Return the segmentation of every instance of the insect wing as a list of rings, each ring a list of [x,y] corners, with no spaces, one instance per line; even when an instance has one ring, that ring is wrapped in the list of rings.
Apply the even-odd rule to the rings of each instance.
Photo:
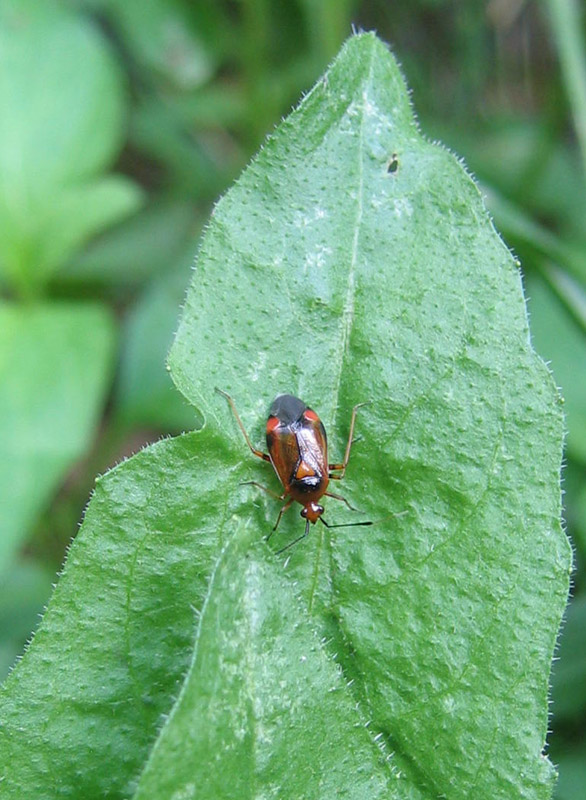
[[[275,425],[271,430],[270,421],[275,418],[270,418],[267,427],[267,444],[271,461],[276,472],[284,488],[287,489],[295,473],[297,465],[299,461],[299,449],[296,435],[289,426],[281,426]]]
[[[327,442],[326,431],[320,419],[311,409],[307,409],[297,430],[297,441],[301,462],[311,468],[316,476],[321,477],[328,475]]]

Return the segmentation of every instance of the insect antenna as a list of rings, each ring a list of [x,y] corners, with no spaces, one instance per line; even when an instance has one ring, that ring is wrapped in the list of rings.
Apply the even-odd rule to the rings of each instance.
[[[328,529],[335,528],[370,525],[374,524],[373,521],[365,521],[330,525],[321,517],[318,518]],[[306,522],[305,530],[303,534],[279,550],[275,551],[275,556],[289,549],[307,536],[309,532],[310,519],[309,518]]]
[[[336,528],[358,526],[363,526],[370,525],[374,524],[374,521],[364,521],[347,523],[337,524],[329,524],[320,516],[320,520],[328,529]]]
[[[329,524],[321,517],[319,517],[319,521],[323,523],[326,528],[330,529],[346,527],[363,526],[368,526],[380,523],[392,518],[397,518],[406,515],[409,511],[401,511],[403,512],[394,513],[380,519],[346,523],[334,524]],[[289,549],[303,539],[307,537],[309,530],[310,520],[306,520],[305,530],[303,534],[274,553],[277,555]]]
[[[392,513],[384,517],[374,520],[356,522],[337,524],[329,524],[321,517],[318,519],[328,528],[334,528],[358,526],[362,526],[378,524],[392,518],[399,518],[408,514],[408,510],[404,510],[404,511]]]

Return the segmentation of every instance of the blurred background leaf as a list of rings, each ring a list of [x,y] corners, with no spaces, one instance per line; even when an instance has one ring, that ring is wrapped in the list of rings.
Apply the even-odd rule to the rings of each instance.
[[[483,184],[496,225],[522,263],[535,346],[548,362],[566,398],[568,458],[564,476],[566,519],[575,547],[574,603],[585,597],[586,509],[586,323],[585,318],[586,252],[584,7],[576,0],[502,0],[456,4],[443,0],[384,3],[379,0],[243,0],[239,3],[198,0],[48,0],[0,0],[0,285],[3,296],[0,339],[10,355],[10,382],[1,364],[0,404],[7,405],[20,380],[30,401],[11,405],[14,430],[0,448],[0,462],[11,464],[8,443],[16,430],[42,430],[42,441],[62,429],[45,406],[61,373],[70,377],[62,387],[69,403],[88,403],[82,432],[71,405],[71,427],[58,470],[45,475],[43,449],[33,441],[31,469],[42,476],[23,503],[15,489],[16,471],[4,466],[8,507],[1,512],[0,531],[12,564],[0,576],[6,596],[20,597],[21,624],[0,628],[0,650],[6,669],[20,651],[50,588],[45,576],[58,570],[67,543],[75,533],[96,475],[151,440],[200,423],[172,386],[162,362],[173,335],[199,232],[214,200],[225,191],[278,120],[322,72],[352,28],[376,29],[399,57],[411,88],[422,130],[458,153]],[[567,656],[562,643],[555,685],[550,756],[561,764],[559,798],[586,799],[585,712],[582,702],[564,704],[562,685],[573,685],[562,667]],[[90,303],[95,338],[63,329],[61,345],[38,324],[22,346],[14,336],[14,321],[28,314],[57,318],[65,303],[81,319]],[[564,637],[573,640],[572,607]]]
[[[112,355],[115,334],[110,316],[105,308],[87,305],[52,304],[20,307],[3,303],[0,307],[0,443],[0,517],[2,521],[2,535],[0,539],[0,573],[9,566],[22,539],[64,478],[69,468],[85,454],[91,443],[111,377]]]
[[[52,274],[93,234],[137,209],[141,195],[137,186],[125,176],[100,177],[100,173],[113,161],[123,142],[123,118],[124,108],[122,75],[109,46],[90,23],[82,18],[64,11],[58,5],[6,0],[0,7],[0,102],[2,110],[0,128],[0,263],[4,279],[15,295],[27,298],[40,295]]]

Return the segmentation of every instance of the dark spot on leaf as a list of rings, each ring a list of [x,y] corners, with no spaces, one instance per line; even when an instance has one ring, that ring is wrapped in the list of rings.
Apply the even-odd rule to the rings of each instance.
[[[393,174],[397,172],[399,166],[399,162],[397,154],[393,153],[388,163],[387,168],[387,173]]]

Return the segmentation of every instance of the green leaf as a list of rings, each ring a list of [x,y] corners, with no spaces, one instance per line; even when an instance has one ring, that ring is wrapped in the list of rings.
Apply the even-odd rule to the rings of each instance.
[[[450,153],[425,141],[417,131],[401,76],[390,54],[372,34],[351,38],[325,77],[269,141],[235,187],[219,203],[205,235],[170,363],[175,381],[206,419],[202,431],[148,448],[101,479],[39,632],[0,696],[0,770],[5,797],[80,797],[128,797],[145,766],[141,791],[164,786],[196,798],[199,785],[185,783],[185,763],[220,742],[235,748],[217,753],[227,795],[242,797],[243,769],[249,771],[245,797],[286,796],[288,775],[293,797],[332,798],[372,780],[371,797],[388,781],[388,795],[416,800],[437,796],[548,799],[555,772],[542,753],[547,725],[547,682],[557,629],[567,594],[571,551],[559,524],[562,423],[559,400],[550,374],[531,348],[518,270],[488,220],[475,185]],[[295,391],[319,411],[329,431],[332,461],[342,454],[353,404],[371,399],[358,418],[356,442],[342,491],[363,513],[359,517],[328,498],[327,521],[376,520],[372,528],[312,529],[309,538],[274,560],[250,542],[269,532],[279,505],[253,487],[237,487],[244,478],[278,488],[267,465],[252,458],[216,385],[232,392],[255,443],[260,443],[267,408],[276,392]],[[318,733],[323,729],[322,709],[344,729],[328,732],[328,744],[351,760],[336,765],[338,783],[315,787],[330,757],[318,747],[295,745],[283,760],[296,724],[305,727],[303,696],[295,697],[302,666],[291,661],[299,651],[309,651],[316,673],[307,679]],[[270,545],[275,549],[300,535],[303,523],[290,511]],[[267,687],[243,685],[249,674],[235,653],[262,661]],[[273,720],[267,745],[262,739],[271,710],[295,698],[289,715]],[[190,708],[201,709],[207,692],[213,713],[190,719]],[[215,762],[196,765],[208,787]],[[322,694],[329,674],[339,703]],[[213,669],[218,685],[199,683]],[[313,743],[312,722],[299,737]],[[256,735],[255,749],[246,749],[251,729]],[[354,722],[369,722],[368,738]],[[262,633],[245,636],[254,621]]]
[[[149,154],[150,158],[163,165],[168,185],[176,195],[207,202],[226,186],[226,172],[233,174],[232,158],[229,151],[227,160],[223,155],[218,158],[210,151],[204,135],[200,136],[194,126],[184,121],[180,106],[174,101],[165,103],[157,95],[144,98],[133,110],[130,126],[130,139],[133,147]]]
[[[117,25],[126,45],[145,72],[148,68],[163,78],[168,92],[170,84],[175,89],[191,90],[208,81],[214,68],[212,48],[205,45],[201,35],[201,19],[194,24],[201,11],[189,4],[176,3],[165,0],[150,0],[147,7],[139,0],[127,0],[123,3],[111,2],[108,11]]]
[[[23,790],[36,800],[52,800],[60,794],[85,800],[103,797],[128,797],[130,784],[142,768],[155,737],[162,713],[169,713],[190,660],[195,626],[194,610],[202,608],[213,566],[232,529],[230,510],[217,499],[228,496],[238,479],[231,471],[232,454],[206,430],[149,447],[99,479],[80,534],[72,544],[64,570],[33,643],[0,692],[0,770],[3,798],[22,798]]]
[[[192,241],[201,226],[192,205],[184,202],[158,199],[137,214],[111,229],[95,240],[60,275],[61,280],[74,283],[80,282],[105,283],[111,286],[125,286],[142,283],[155,274],[164,272],[184,255],[188,242]]]
[[[130,427],[144,425],[161,430],[181,431],[201,427],[202,421],[174,386],[165,367],[165,359],[171,345],[176,327],[177,309],[183,298],[190,274],[191,254],[172,270],[152,281],[128,315],[116,397],[116,417],[119,422]]]
[[[111,372],[115,332],[110,314],[100,306],[58,304],[23,308],[3,302],[0,306],[0,479],[0,518],[2,522],[0,541],[0,571],[5,568],[70,468],[86,451],[92,439],[108,385]]]
[[[135,798],[241,798],[258,796],[269,786],[272,796],[282,798],[390,798],[390,781],[397,786],[372,740],[340,670],[317,637],[292,590],[282,579],[280,564],[264,543],[254,543],[255,536],[242,525],[218,560],[208,591],[197,630],[194,658],[183,689],[142,776]]]
[[[22,260],[17,268],[20,272],[19,280],[25,283],[48,280],[63,263],[91,237],[139,208],[143,195],[131,181],[118,176],[111,176],[82,186],[54,192],[51,207],[42,209],[35,221],[35,231],[32,238],[30,224],[18,244],[18,253],[27,253],[32,239],[36,239],[38,245],[33,258]],[[16,244],[16,232],[12,242]]]
[[[121,146],[124,129],[124,101],[120,73],[106,44],[97,30],[86,21],[52,2],[39,4],[31,0],[7,0],[0,10],[0,165],[0,268],[16,290],[26,294],[38,292],[48,277],[92,234],[108,223],[136,209],[140,198],[137,188],[127,180],[120,178],[98,181],[98,176],[113,160]]]
[[[560,526],[561,407],[550,374],[530,347],[520,276],[512,258],[491,227],[475,185],[452,155],[419,136],[397,66],[377,39],[370,35],[352,38],[325,78],[275,133],[235,187],[218,205],[200,250],[196,273],[170,360],[174,381],[212,425],[234,441],[235,460],[245,448],[227,409],[212,392],[215,384],[234,395],[246,426],[260,442],[262,419],[274,394],[293,391],[320,412],[331,435],[333,459],[340,458],[352,405],[370,399],[357,424],[363,439],[354,449],[343,493],[370,519],[388,518],[371,528],[312,533],[311,540],[292,550],[289,571],[298,581],[310,611],[332,638],[337,656],[407,786],[419,788],[420,796],[549,798],[554,772],[542,753],[547,727],[547,681],[557,628],[567,595],[570,551]],[[327,511],[331,521],[348,520],[348,513],[330,501]],[[283,526],[283,536],[292,537],[301,524],[290,519]],[[249,473],[261,482],[261,465]],[[271,503],[264,529],[276,513]],[[387,515],[405,511],[399,520]]]

